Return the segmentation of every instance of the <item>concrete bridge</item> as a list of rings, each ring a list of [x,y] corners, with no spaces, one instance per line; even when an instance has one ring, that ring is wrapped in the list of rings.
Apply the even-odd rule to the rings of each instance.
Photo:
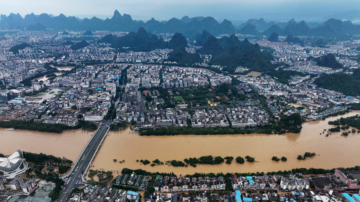
[[[65,202],[74,188],[81,187],[86,183],[85,176],[90,165],[97,153],[107,134],[110,128],[111,121],[109,120],[102,123],[95,133],[86,146],[78,159],[75,163],[71,171],[66,175],[61,177],[65,182],[65,186],[61,195],[58,201]]]

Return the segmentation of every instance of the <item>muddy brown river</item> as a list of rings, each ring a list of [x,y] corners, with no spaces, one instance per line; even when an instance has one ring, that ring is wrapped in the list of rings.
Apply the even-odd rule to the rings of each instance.
[[[325,129],[331,128],[327,121],[339,119],[341,117],[346,117],[353,116],[360,113],[360,111],[354,111],[344,115],[313,122],[308,122],[304,124],[301,133],[297,134],[271,135],[260,134],[242,135],[190,135],[168,136],[140,136],[136,133],[128,129],[123,132],[113,132],[108,135],[105,140],[92,164],[95,166],[91,169],[117,170],[121,171],[122,168],[143,169],[148,171],[171,172],[178,174],[192,174],[196,172],[204,173],[233,172],[263,172],[283,170],[289,170],[293,168],[322,168],[347,167],[360,165],[360,133],[350,134],[347,138],[338,133],[334,133],[328,137],[319,134]],[[221,157],[231,156],[235,157],[249,155],[255,158],[257,162],[253,163],[237,164],[234,159],[231,165],[226,164],[216,165],[199,165],[195,168],[191,167],[174,167],[165,165],[159,166],[142,165],[135,160],[146,159],[150,161],[158,159],[164,162],[170,160],[183,160],[190,157],[199,157],[204,155],[223,156]],[[300,161],[296,159],[298,155],[302,155],[306,152],[315,152],[317,156]],[[274,156],[281,158],[283,156],[287,157],[287,162],[275,162],[270,159]],[[125,163],[114,162],[113,159],[117,159],[118,161],[125,160]]]
[[[65,131],[61,134],[53,133],[47,133],[34,131],[20,130],[16,130],[10,131],[0,127],[0,153],[6,155],[10,155],[18,149],[25,151],[36,153],[42,153],[59,157],[64,157],[69,159],[75,162],[90,139],[92,132],[84,133],[80,130],[72,131]]]
[[[192,174],[196,172],[206,173],[211,172],[263,172],[283,170],[304,167],[324,168],[345,167],[360,165],[360,133],[352,134],[347,137],[342,136],[338,133],[334,133],[328,137],[319,134],[325,129],[331,128],[328,121],[344,117],[353,116],[360,113],[360,111],[354,111],[341,116],[328,118],[324,121],[306,122],[300,134],[269,135],[260,134],[242,135],[190,135],[168,136],[140,136],[136,133],[128,129],[123,132],[112,132],[106,138],[97,155],[92,163],[95,169],[103,168],[107,170],[121,170],[122,168],[143,169],[150,171],[171,172],[178,174]],[[74,131],[65,131],[60,134],[21,130],[10,131],[0,128],[0,153],[8,155],[19,149],[30,152],[50,154],[60,157],[64,157],[76,161],[81,152],[91,137],[91,133],[84,133],[80,130]],[[234,159],[231,165],[224,164],[218,165],[199,165],[195,168],[191,167],[171,167],[166,165],[158,166],[142,165],[135,160],[153,160],[158,159],[164,162],[168,160],[183,160],[190,157],[199,157],[205,155],[243,157],[249,155],[255,158],[257,162],[253,163],[237,164]],[[318,156],[301,161],[296,159],[298,155],[302,155],[306,152],[315,152]],[[274,156],[280,157],[287,156],[288,162],[274,162],[270,159]],[[112,159],[126,160],[121,164]]]

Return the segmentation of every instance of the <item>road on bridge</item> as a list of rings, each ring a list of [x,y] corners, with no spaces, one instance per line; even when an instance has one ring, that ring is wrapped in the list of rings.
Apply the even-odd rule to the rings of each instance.
[[[107,131],[112,121],[108,120],[103,123],[100,126],[97,132],[96,132],[80,158],[79,157],[78,161],[69,175],[63,179],[65,182],[65,186],[61,195],[58,201],[63,202],[65,202],[69,196],[69,195],[74,188],[77,188],[84,185],[84,183],[82,179],[82,177],[85,173],[88,166],[91,162],[93,156],[96,155],[96,151],[103,138],[107,133]]]

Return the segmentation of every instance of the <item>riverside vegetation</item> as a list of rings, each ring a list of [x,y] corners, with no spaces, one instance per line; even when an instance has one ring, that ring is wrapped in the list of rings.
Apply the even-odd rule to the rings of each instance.
[[[67,126],[62,124],[53,124],[35,123],[33,120],[28,122],[22,121],[13,120],[11,121],[0,121],[0,128],[11,128],[27,130],[45,132],[56,133],[60,133],[66,130],[80,129],[88,131],[94,131],[97,129],[97,125],[93,123],[84,121],[79,121],[78,125],[74,127]]]
[[[72,160],[64,159],[50,155],[42,154],[43,153],[38,154],[29,152],[23,152],[24,156],[29,163],[29,169],[25,173],[28,178],[36,177],[48,181],[55,182],[55,188],[50,192],[49,196],[52,200],[56,200],[60,195],[61,190],[63,185],[65,184],[63,180],[59,178],[59,174],[65,174],[71,168]],[[58,172],[55,172],[55,168],[58,168]],[[31,174],[34,172],[35,176]],[[45,169],[43,173],[44,167]]]
[[[153,135],[157,136],[168,135],[186,135],[188,134],[203,135],[240,134],[250,134],[255,133],[268,134],[272,134],[274,133],[278,134],[282,134],[286,132],[286,131],[295,133],[299,133],[301,130],[301,126],[302,122],[300,114],[293,114],[289,116],[282,116],[281,119],[276,122],[273,121],[271,125],[267,125],[254,127],[236,128],[232,128],[232,126],[226,127],[202,128],[194,128],[189,125],[186,127],[165,127],[153,129],[153,128],[148,129],[144,129],[140,128],[139,131],[140,135],[146,135],[148,136]]]
[[[227,164],[231,164],[234,157],[230,156],[228,156],[224,158],[220,156],[216,156],[214,157],[210,155],[208,156],[202,156],[199,158],[187,158],[183,160],[185,161],[171,160],[165,162],[165,163],[157,159],[156,159],[151,162],[148,160],[136,160],[136,162],[139,162],[145,165],[151,164],[151,166],[166,165],[177,167],[186,167],[190,166],[195,167],[198,165],[217,165],[221,164],[225,162]],[[236,159],[237,163],[241,164],[245,163],[245,159],[241,157],[239,155]],[[255,162],[255,158],[250,156],[246,156],[245,158],[247,162]]]
[[[355,116],[345,118],[341,118],[335,121],[329,121],[328,124],[331,125],[336,125],[338,129],[339,128],[344,130],[345,129],[349,129],[349,127],[353,127],[356,128],[360,131],[360,119],[359,115],[357,115]],[[337,131],[335,132],[341,132],[339,131],[341,130]],[[354,132],[356,132],[355,130]]]
[[[298,155],[297,159],[300,160],[304,160],[309,157],[310,158],[316,156],[316,154],[314,153],[307,152],[302,156],[303,155]]]

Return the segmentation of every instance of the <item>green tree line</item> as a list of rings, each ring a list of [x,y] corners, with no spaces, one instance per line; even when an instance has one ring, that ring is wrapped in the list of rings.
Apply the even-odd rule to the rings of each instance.
[[[81,121],[80,120],[78,125],[74,127],[67,126],[62,124],[54,124],[36,123],[33,121],[26,122],[24,121],[10,120],[12,121],[0,121],[0,127],[3,128],[11,128],[27,130],[45,132],[57,133],[61,133],[65,130],[78,129],[82,128],[84,130],[93,131],[97,129],[97,125],[94,125],[96,124],[89,122]]]

